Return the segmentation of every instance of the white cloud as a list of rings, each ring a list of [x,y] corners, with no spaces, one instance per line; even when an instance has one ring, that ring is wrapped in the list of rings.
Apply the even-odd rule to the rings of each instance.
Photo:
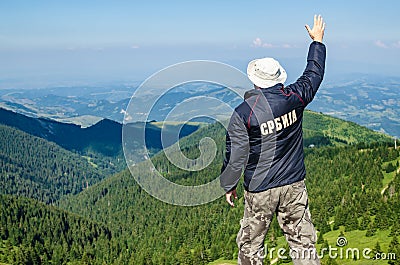
[[[271,48],[275,46],[269,43],[265,43],[261,40],[262,39],[258,37],[254,40],[253,41],[253,45],[250,46],[255,47]]]
[[[261,47],[262,45],[262,40],[259,38],[255,38],[257,39],[253,40],[253,45],[251,46],[256,47]]]
[[[376,44],[374,45],[380,48],[385,48],[385,49],[389,47],[385,44],[385,43],[380,40],[377,40],[377,42],[376,40],[374,44]]]
[[[386,43],[380,40],[378,40],[374,42],[374,45],[380,48],[387,49],[400,49],[400,40],[395,42],[390,43]]]
[[[391,45],[395,48],[399,48],[400,50],[400,41],[398,41],[392,44],[394,45]]]
[[[251,47],[260,48],[258,47],[265,48],[283,48],[287,49],[291,48],[295,48],[295,46],[290,44],[285,43],[285,44],[280,45],[276,45],[271,43],[263,42],[261,38],[258,37],[254,39],[252,44]]]
[[[272,48],[275,46],[272,44],[268,43],[264,43],[263,42],[262,47],[267,48]]]
[[[140,46],[135,44],[133,45],[129,48],[136,49],[140,48]]]

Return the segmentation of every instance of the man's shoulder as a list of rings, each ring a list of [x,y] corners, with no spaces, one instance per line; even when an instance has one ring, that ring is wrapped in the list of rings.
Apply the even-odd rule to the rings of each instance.
[[[250,114],[252,107],[257,100],[257,97],[263,93],[259,90],[253,89],[251,90],[250,90],[245,93],[243,102],[242,102],[235,108],[235,112],[240,116],[243,118],[247,117]]]
[[[257,89],[252,89],[247,91],[246,91],[244,95],[244,100],[246,101],[256,97],[262,93],[261,90]]]

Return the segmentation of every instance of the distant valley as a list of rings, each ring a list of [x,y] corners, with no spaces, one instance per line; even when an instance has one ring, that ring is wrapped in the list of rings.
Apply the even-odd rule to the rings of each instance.
[[[137,86],[121,85],[99,87],[61,87],[41,89],[7,90],[0,90],[0,106],[29,116],[48,118],[63,122],[72,123],[85,127],[92,125],[104,118],[116,121],[122,122],[129,101]],[[368,128],[400,138],[400,100],[398,96],[400,92],[400,78],[390,78],[359,75],[355,78],[346,77],[330,82],[325,82],[308,108],[312,110],[355,122]],[[187,85],[183,88],[179,88],[169,91],[158,104],[156,113],[151,117],[156,120],[162,120],[177,103],[191,97],[204,95],[227,99],[233,106],[239,102],[238,97],[216,87],[191,87]]]
[[[351,80],[339,80],[333,83],[326,83],[321,87],[314,100],[310,105],[309,109],[320,112],[354,122],[371,129],[385,133],[400,138],[400,78],[390,78],[367,76],[360,76]]]
[[[121,110],[125,109],[134,90],[134,88],[127,86],[120,86],[112,87],[61,87],[41,89],[30,89],[18,90],[12,89],[4,90],[0,90],[0,106],[7,109],[29,116],[47,118],[59,121],[72,123],[86,127],[94,124],[104,118],[122,122],[123,116]]]
[[[104,118],[122,123],[130,99],[136,88],[130,87],[112,87],[108,88],[102,87],[59,87],[61,88],[25,90],[0,90],[0,107],[20,113],[28,116],[46,118],[66,123],[71,123],[79,125],[82,127],[89,127]],[[171,89],[154,103],[154,107],[149,115],[149,120],[163,121],[165,118],[176,105],[188,99],[204,96],[216,98],[228,103],[233,107],[241,101],[240,97],[231,91],[219,85],[205,83],[203,82],[195,82],[193,83],[181,85]],[[215,115],[220,114],[219,106],[212,102],[198,105],[198,109],[204,109],[213,110]],[[153,94],[150,92],[142,98],[137,99],[137,104],[145,104],[153,99]],[[187,113],[193,109],[187,109],[183,111]],[[225,115],[222,119],[228,119],[229,115]],[[187,104],[193,108],[197,108],[192,104]],[[175,122],[180,117],[174,117]],[[186,119],[182,117],[182,122]]]

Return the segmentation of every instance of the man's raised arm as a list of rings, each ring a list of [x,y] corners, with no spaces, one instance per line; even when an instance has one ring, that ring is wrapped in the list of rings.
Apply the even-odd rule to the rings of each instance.
[[[307,25],[305,26],[310,36],[313,41],[310,46],[307,58],[307,66],[302,75],[295,83],[288,86],[292,91],[300,95],[303,101],[304,105],[308,105],[313,99],[323,79],[324,74],[325,70],[326,50],[325,46],[322,42],[324,37],[325,25],[321,16],[314,16],[314,25],[312,29]]]

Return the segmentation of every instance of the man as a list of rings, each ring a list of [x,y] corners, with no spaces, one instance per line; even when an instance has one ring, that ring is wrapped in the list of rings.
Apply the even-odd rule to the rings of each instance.
[[[314,16],[314,25],[312,29],[306,24],[306,28],[313,41],[309,48],[306,68],[302,76],[294,83],[285,87],[283,84],[286,80],[286,72],[278,62],[271,58],[264,58],[251,61],[248,66],[247,73],[249,78],[254,84],[254,89],[245,93],[245,101],[237,107],[232,115],[227,131],[226,144],[226,156],[224,161],[220,180],[221,186],[226,192],[226,201],[234,207],[233,198],[237,199],[236,188],[244,166],[245,210],[237,240],[239,251],[238,264],[263,264],[263,258],[269,253],[264,253],[264,240],[275,212],[291,250],[290,254],[295,265],[300,264],[320,264],[315,251],[316,233],[312,223],[308,205],[308,197],[304,181],[306,173],[305,171],[302,135],[302,121],[304,109],[313,99],[322,81],[324,73],[326,53],[325,46],[322,42],[325,29],[325,24],[321,16]]]

